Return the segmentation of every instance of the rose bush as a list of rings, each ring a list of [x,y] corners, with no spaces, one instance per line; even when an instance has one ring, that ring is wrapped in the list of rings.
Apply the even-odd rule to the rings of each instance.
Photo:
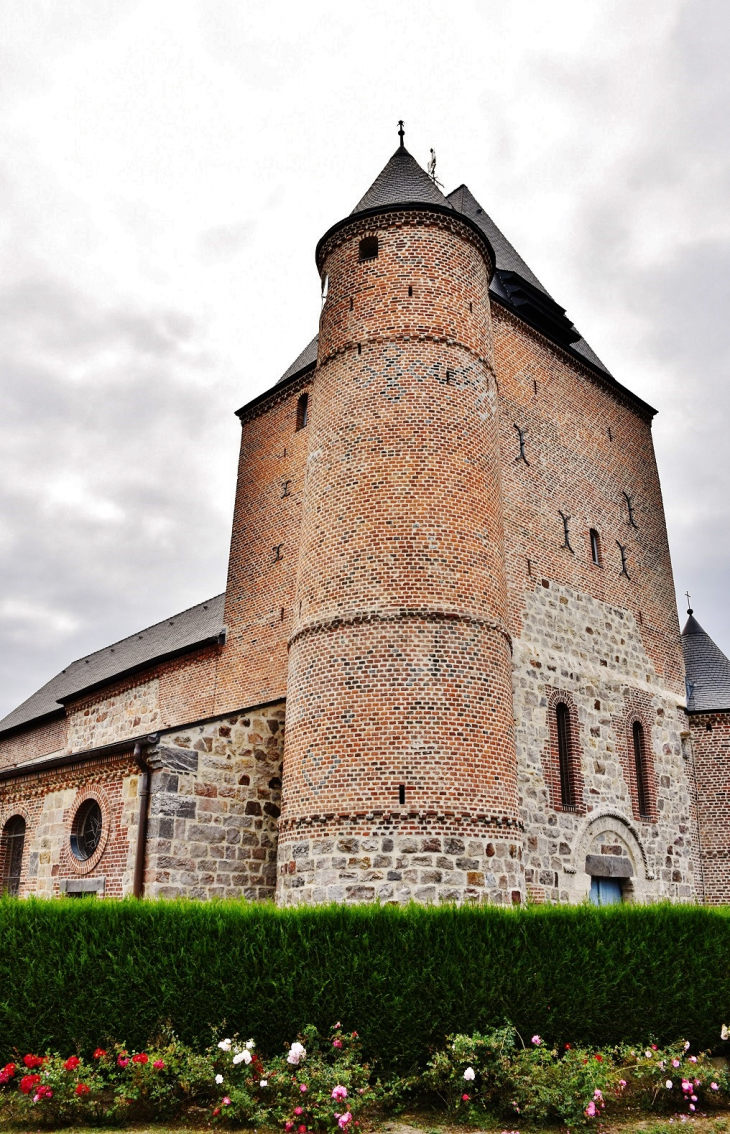
[[[438,1102],[462,1121],[483,1123],[487,1115],[505,1117],[510,1124],[557,1121],[570,1128],[592,1125],[605,1114],[634,1110],[671,1109],[687,1116],[713,1105],[729,1105],[730,1072],[706,1053],[694,1053],[685,1041],[666,1047],[583,1048],[564,1043],[557,1047],[535,1034],[526,1043],[510,1024],[483,1034],[449,1036],[446,1046],[433,1054],[424,1073],[381,1081],[362,1057],[358,1033],[345,1031],[338,1022],[324,1037],[310,1026],[272,1057],[259,1051],[254,1039],[243,1040],[236,1034],[217,1040],[203,1053],[194,1052],[169,1031],[139,1052],[120,1045],[95,1048],[93,1055],[17,1053],[0,1069],[0,1118],[28,1127],[192,1118],[226,1126],[276,1126],[285,1134],[355,1134],[364,1113],[376,1107]]]

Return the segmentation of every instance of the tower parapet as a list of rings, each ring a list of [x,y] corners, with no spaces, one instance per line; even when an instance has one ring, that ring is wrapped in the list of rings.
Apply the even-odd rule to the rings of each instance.
[[[488,286],[495,259],[483,231],[453,208],[402,145],[350,217],[330,228],[317,247],[317,264],[327,288],[320,324],[318,362],[309,420],[309,446],[294,619],[290,641],[284,787],[280,827],[278,895],[280,902],[346,900],[520,901],[523,889],[522,842],[517,796],[509,636],[506,625],[506,594],[497,402]]]

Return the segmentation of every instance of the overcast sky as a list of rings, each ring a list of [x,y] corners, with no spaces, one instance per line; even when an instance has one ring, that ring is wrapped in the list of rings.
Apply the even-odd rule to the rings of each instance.
[[[397,146],[396,121],[405,118],[407,147],[424,164],[433,145],[446,191],[465,181],[617,378],[659,409],[655,432],[678,592],[690,589],[697,618],[730,654],[730,454],[728,381],[730,280],[729,50],[730,6],[726,0],[408,0],[255,3],[241,0],[0,0],[0,717],[71,660],[224,589],[239,433],[234,410],[274,382],[316,331],[320,296],[313,249],[323,231],[352,208]]]

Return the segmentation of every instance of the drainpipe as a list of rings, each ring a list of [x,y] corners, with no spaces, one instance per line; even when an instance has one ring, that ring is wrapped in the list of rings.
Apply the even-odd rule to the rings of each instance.
[[[144,880],[146,860],[146,849],[149,813],[150,781],[151,769],[143,753],[142,742],[136,741],[134,748],[134,760],[140,771],[139,786],[138,790],[139,800],[138,832],[133,881],[133,897],[142,898],[144,890]]]

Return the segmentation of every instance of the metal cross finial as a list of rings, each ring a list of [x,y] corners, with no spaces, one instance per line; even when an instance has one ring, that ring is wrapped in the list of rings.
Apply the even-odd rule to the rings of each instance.
[[[400,148],[404,148],[404,123],[402,119],[397,122],[399,127],[398,132],[400,140]]]
[[[694,613],[691,607],[691,598],[690,593],[686,590],[685,594],[687,601],[687,612],[690,616]]]

